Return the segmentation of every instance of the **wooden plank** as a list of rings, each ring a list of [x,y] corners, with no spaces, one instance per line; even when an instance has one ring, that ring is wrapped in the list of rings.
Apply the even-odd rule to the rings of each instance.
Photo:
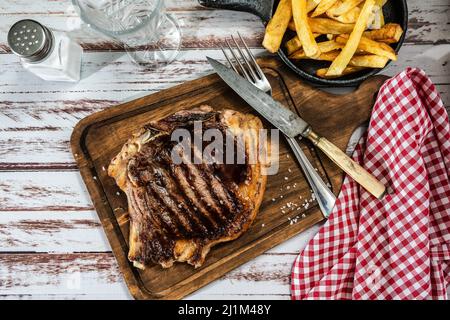
[[[34,298],[41,296],[67,296],[83,298],[99,297],[105,295],[120,298],[130,298],[119,272],[116,262],[111,253],[40,254],[21,254],[1,253],[0,258],[0,296],[4,295],[13,296],[24,295],[25,298],[30,295]],[[242,297],[265,292],[275,295],[289,295],[288,281],[291,267],[296,255],[279,255],[265,254],[229,273],[222,278],[207,286],[188,298],[206,298],[213,293],[217,295]]]
[[[262,39],[264,28],[261,20],[257,17],[248,13],[240,12],[232,12],[224,10],[211,10],[207,9],[197,10],[199,7],[197,0],[191,0],[187,1],[177,1],[178,4],[185,2],[180,8],[172,7],[174,9],[169,8],[169,12],[178,19],[183,32],[182,43],[182,49],[199,48],[217,48],[220,44],[224,44],[224,39],[231,34],[236,32],[236,21],[239,21],[239,30],[250,46],[260,46]],[[25,4],[22,11],[18,13],[11,13],[2,17],[2,24],[0,27],[0,53],[9,53],[10,49],[7,45],[6,36],[10,26],[17,20],[31,17],[46,24],[50,28],[61,30],[70,31],[71,36],[81,44],[86,51],[96,51],[123,50],[123,46],[101,34],[93,31],[83,24],[78,16],[75,12],[72,6],[66,4],[66,8],[61,8],[49,16],[46,12],[27,14],[31,11]],[[49,0],[47,7],[51,7],[51,3]],[[46,6],[41,4],[41,9]],[[15,6],[17,12],[19,7]],[[214,24],[214,28],[209,27]]]
[[[236,31],[236,22],[238,22],[240,32],[250,45],[260,47],[262,40],[263,26],[259,18],[248,13],[234,12],[223,10],[212,10],[200,7],[196,0],[178,1],[169,1],[168,11],[175,15],[181,22],[183,33],[182,48],[217,48],[219,44],[224,44],[224,39]],[[58,29],[71,30],[71,35],[81,43],[86,50],[102,51],[115,50],[122,50],[121,46],[114,42],[91,31],[85,27],[80,28],[80,20],[70,4],[58,1],[49,1],[30,6],[29,1],[7,1],[2,10],[2,24],[0,28],[0,52],[7,53],[9,49],[6,43],[6,34],[10,26],[16,21],[23,18],[34,18],[42,21],[49,26]],[[426,44],[449,43],[448,35],[450,30],[447,19],[450,4],[445,0],[433,0],[425,2],[418,0],[409,0],[408,4],[409,8],[409,32],[406,39],[406,43]],[[214,28],[209,27],[214,24]]]
[[[0,212],[0,252],[61,252],[65,253],[78,252],[93,252],[112,251],[107,241],[99,220],[95,211],[42,211],[36,212],[24,211],[10,212]]]
[[[25,101],[54,100],[55,96],[60,98],[69,97],[81,100],[89,94],[91,99],[120,101],[132,97],[137,94],[149,93],[161,90],[182,82],[198,78],[207,73],[211,73],[211,67],[207,64],[206,56],[217,58],[223,57],[220,50],[183,51],[173,63],[155,70],[146,70],[137,66],[123,53],[115,52],[93,53],[85,53],[83,60],[82,80],[78,83],[46,82],[22,68],[17,57],[11,54],[2,56],[0,60],[1,79],[0,86],[0,101],[19,98]],[[254,53],[264,52],[259,50]]]
[[[75,113],[81,111],[89,111],[85,109],[100,104],[107,106],[119,101],[128,100],[132,98],[164,89],[180,83],[198,78],[213,72],[205,57],[209,56],[223,61],[223,55],[220,50],[185,51],[174,63],[154,71],[147,71],[138,67],[129,60],[127,56],[119,53],[89,53],[85,54],[83,70],[83,79],[78,83],[45,82],[23,69],[14,55],[4,55],[0,61],[0,69],[2,73],[0,80],[0,99],[3,111],[15,102],[19,103],[14,108],[20,108],[20,103],[24,103],[20,109],[27,109],[29,113],[34,109],[26,102],[33,102],[38,104],[59,102],[60,104],[52,107],[59,110],[64,102],[71,104],[72,110],[65,110],[65,113]],[[445,56],[450,50],[448,45],[441,46],[421,45],[404,45],[400,51],[399,60],[390,64],[382,74],[393,75],[411,65],[418,65],[426,71],[436,84],[450,84],[449,74],[450,68],[445,62]],[[80,111],[77,107],[77,101],[81,107],[85,103],[92,103]],[[265,52],[259,49],[253,52],[258,55]],[[437,59],[433,54],[441,56]],[[33,120],[33,116],[27,120]]]
[[[111,254],[107,253],[61,254],[14,254],[2,253],[0,256],[0,294],[63,294],[91,294],[95,295],[106,294],[113,292],[121,292],[126,293],[123,283],[114,258]]]
[[[435,44],[446,44],[450,43],[450,25],[448,21],[450,6],[450,2],[446,0],[433,0],[429,1],[413,0],[414,1],[408,0],[409,19],[408,26],[409,30],[406,41],[413,44],[424,44],[428,43]]]
[[[45,82],[23,69],[14,55],[4,55],[0,61],[0,69],[3,74],[0,83],[0,100],[3,110],[15,102],[19,103],[14,107],[21,109],[19,104],[23,102],[22,109],[33,109],[27,102],[41,103],[59,101],[60,105],[53,106],[59,110],[64,102],[71,104],[72,109],[64,112],[76,113],[85,103],[110,105],[118,101],[128,100],[139,95],[140,96],[164,89],[183,82],[195,79],[212,72],[211,68],[204,57],[209,56],[223,60],[223,56],[220,50],[203,50],[199,51],[186,51],[174,62],[167,66],[151,72],[143,70],[135,65],[125,56],[118,53],[85,53],[83,78],[78,84],[70,84],[58,82]],[[445,54],[449,52],[449,45],[440,46],[422,45],[404,45],[400,52],[399,60],[389,65],[383,73],[389,75],[393,75],[410,65],[419,65],[428,73],[436,84],[450,84],[449,74],[450,70],[449,64],[445,64]],[[263,50],[254,50],[255,54],[263,53]],[[432,54],[439,55],[441,51],[439,61]],[[87,104],[88,109],[93,106]],[[34,116],[28,119],[33,120]],[[88,111],[85,107],[83,111]]]
[[[74,171],[54,172],[37,171],[30,174],[30,172],[0,172],[0,211],[81,211],[92,210],[93,208],[85,187],[80,178],[79,173]]]

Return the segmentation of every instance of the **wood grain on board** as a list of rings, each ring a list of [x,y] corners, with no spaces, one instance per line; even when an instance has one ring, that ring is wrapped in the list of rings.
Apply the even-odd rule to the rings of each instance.
[[[250,229],[238,239],[212,248],[203,266],[197,269],[184,263],[175,265],[168,269],[163,269],[158,265],[150,266],[143,271],[134,268],[128,260],[129,219],[126,198],[107,174],[106,168],[132,134],[149,122],[158,120],[179,110],[193,108],[206,104],[219,111],[229,108],[246,113],[252,112],[251,108],[228,87],[217,75],[210,75],[94,114],[82,120],[75,127],[71,140],[72,151],[124,277],[132,295],[139,299],[176,299],[181,298],[216,279],[233,269],[322,220],[322,216],[312,195],[308,184],[284,140],[274,141],[272,151],[279,148],[278,173],[268,177],[267,187],[259,213]],[[378,90],[387,77],[381,76],[373,77],[362,83],[356,91],[339,97],[314,88],[297,80],[296,76],[284,65],[272,58],[258,60],[272,86],[274,98],[293,110],[299,112],[313,127],[316,132],[325,136],[340,148],[345,150],[353,130],[368,120]],[[329,181],[334,190],[340,190],[343,174],[324,156],[319,157],[311,145],[306,144],[302,147],[313,165],[325,181]]]
[[[125,299],[130,297],[120,276],[109,246],[70,152],[69,141],[74,125],[84,117],[119,103],[141,97],[208,74],[212,72],[205,59],[206,55],[222,59],[218,45],[224,43],[224,39],[238,30],[252,46],[257,54],[265,54],[259,45],[264,31],[260,20],[250,14],[201,8],[195,0],[167,0],[169,10],[181,20],[183,33],[183,49],[176,62],[160,70],[145,72],[132,64],[113,42],[100,38],[82,26],[66,0],[47,1],[9,0],[0,3],[0,257],[27,254],[24,259],[48,256],[49,260],[38,277],[33,277],[31,265],[16,260],[17,264],[23,264],[23,268],[10,269],[12,260],[0,260],[0,298],[34,299],[39,298],[116,298]],[[21,18],[34,18],[52,27],[71,31],[72,36],[81,41],[85,49],[82,81],[77,84],[68,84],[41,81],[21,68],[16,57],[9,53],[6,44],[6,32],[12,23]],[[446,106],[450,106],[449,20],[450,4],[447,0],[408,0],[409,14],[409,28],[405,43],[400,52],[399,60],[389,66],[382,74],[393,75],[409,66],[418,66],[424,69],[436,85]],[[225,299],[242,298],[289,299],[289,287],[276,279],[278,271],[287,276],[295,256],[317,229],[313,227],[232,272],[239,272],[240,276],[219,279],[188,297],[195,299],[210,297]],[[81,271],[81,288],[75,289],[67,286],[65,280],[71,271],[63,272],[58,265],[75,252],[93,257],[107,254],[112,258],[108,273],[117,276],[110,278],[115,282],[106,282],[105,268],[98,274]],[[277,271],[279,255],[284,257],[285,265]],[[88,263],[81,259],[71,261],[74,267]],[[6,288],[2,286],[6,281],[12,284]]]

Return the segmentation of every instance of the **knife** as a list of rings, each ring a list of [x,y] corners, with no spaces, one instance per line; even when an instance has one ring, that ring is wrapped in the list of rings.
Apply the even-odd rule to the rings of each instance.
[[[311,141],[319,148],[338,166],[371,194],[380,199],[384,196],[386,189],[384,185],[362,167],[355,162],[337,147],[325,138],[314,132],[309,124],[301,118],[268,95],[263,91],[259,89],[230,69],[216,60],[209,57],[206,58],[218,75],[244,100],[273,125],[286,135],[293,138],[300,136],[307,138]]]

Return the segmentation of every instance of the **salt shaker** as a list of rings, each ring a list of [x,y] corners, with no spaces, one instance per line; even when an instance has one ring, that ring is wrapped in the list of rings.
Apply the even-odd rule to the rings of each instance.
[[[80,80],[81,59],[83,50],[76,42],[69,38],[65,32],[51,30],[38,22],[33,20],[25,19],[27,20],[20,20],[11,27],[8,33],[8,43],[13,53],[19,56],[23,67],[43,79],[50,81],[70,81],[75,82]]]

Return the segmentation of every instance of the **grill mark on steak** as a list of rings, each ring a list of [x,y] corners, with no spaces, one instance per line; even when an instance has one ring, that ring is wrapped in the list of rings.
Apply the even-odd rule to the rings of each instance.
[[[218,224],[212,216],[202,205],[187,178],[187,174],[182,166],[173,166],[173,174],[175,178],[178,182],[184,193],[187,198],[189,198],[191,204],[193,205],[194,211],[198,212],[201,216],[208,220],[212,227],[212,229],[216,229],[218,226]]]
[[[192,205],[191,200],[186,195],[185,191],[176,183],[175,178],[172,174],[172,169],[170,164],[167,171],[161,171],[161,182],[163,187],[167,189],[167,200],[171,202],[173,211],[179,218],[184,224],[188,224],[191,231],[195,231],[196,234],[200,234],[202,233],[209,232],[204,223],[206,219],[200,219],[197,214],[187,206],[184,204],[187,202]],[[163,154],[163,159],[170,163],[169,157],[167,153]],[[175,201],[172,201],[171,197],[175,198]]]
[[[194,191],[200,199],[199,204],[203,203],[208,209],[203,210],[201,211],[214,212],[214,218],[211,213],[211,217],[215,220],[218,225],[226,221],[226,218],[223,213],[221,208],[219,207],[220,203],[215,201],[214,197],[213,197],[206,179],[204,179],[203,175],[197,166],[192,164],[185,164],[184,166],[188,174],[188,179],[194,188],[193,192]]]
[[[176,167],[179,167],[179,171],[183,169],[179,166],[171,164],[168,173],[170,174],[170,178],[174,181],[174,185],[176,185],[179,192],[175,196],[179,201],[182,207],[181,209],[186,212],[189,219],[198,229],[198,233],[209,234],[211,229],[213,231],[214,225],[210,220],[210,219],[204,216],[199,214],[198,210],[195,212],[192,208],[196,207],[188,193],[192,193],[192,189],[188,186],[185,190],[175,174]]]
[[[226,215],[226,211],[233,211],[236,207],[234,199],[236,198],[234,193],[232,197],[227,190],[221,178],[217,177],[215,173],[211,170],[209,165],[203,162],[198,166],[198,172],[201,176],[207,183],[211,194],[211,198],[220,212],[222,220],[226,220],[230,218],[230,217]],[[195,157],[202,159],[200,152],[196,147],[192,147],[192,152]],[[229,186],[232,192],[237,190],[236,185],[229,184]],[[222,206],[225,205],[225,208]]]
[[[158,205],[164,212],[169,211],[175,214],[171,215],[163,214],[162,218],[168,223],[173,224],[174,228],[184,236],[186,235],[189,230],[191,230],[189,223],[187,223],[183,216],[176,208],[176,206],[171,198],[169,193],[166,187],[168,184],[163,182],[164,178],[164,170],[160,168],[154,168],[154,180],[150,181],[149,184],[155,197],[159,200]]]
[[[184,237],[192,231],[188,223],[180,216],[178,211],[174,208],[173,201],[170,200],[169,197],[164,188],[154,183],[150,183],[148,188],[150,188],[152,194],[155,198],[155,206],[157,206],[157,210],[159,210],[161,218],[171,229],[173,233],[172,235],[178,237],[182,236]]]
[[[185,234],[182,235],[186,237],[186,233],[191,233],[194,231],[198,234],[199,229],[195,227],[199,225],[198,218],[195,222],[191,220],[194,216],[189,208],[185,208],[184,210],[180,210],[183,208],[182,204],[184,200],[179,194],[181,190],[177,187],[173,180],[173,178],[163,171],[161,171],[161,185],[153,187],[154,191],[157,187],[158,191],[157,194],[166,207],[171,211],[185,230]]]
[[[149,212],[148,216],[151,220],[155,226],[159,226],[159,228],[163,230],[165,234],[174,233],[173,227],[166,222],[168,221],[163,220],[161,216],[163,212],[158,207],[152,191],[150,187],[148,185],[141,190],[145,201],[139,202],[139,204],[143,204],[145,208],[145,212]]]

